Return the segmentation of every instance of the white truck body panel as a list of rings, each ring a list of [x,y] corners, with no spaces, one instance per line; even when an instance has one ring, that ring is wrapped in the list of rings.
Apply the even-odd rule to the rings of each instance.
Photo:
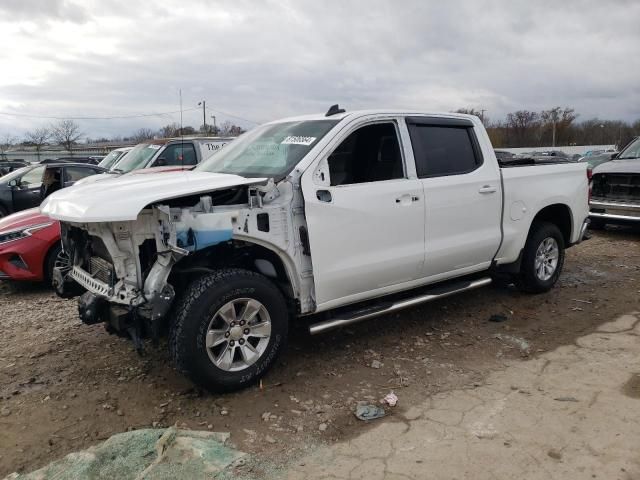
[[[556,204],[566,205],[572,213],[571,242],[579,242],[582,225],[588,214],[586,166],[581,163],[500,168],[487,135],[478,117],[457,114],[383,110],[343,113],[330,117],[339,122],[305,154],[286,177],[274,184],[266,179],[196,171],[123,177],[113,181],[65,189],[50,196],[42,208],[43,213],[88,231],[92,235],[116,238],[112,254],[121,264],[116,270],[129,273],[128,290],[122,298],[113,295],[113,301],[126,305],[139,296],[131,285],[145,283],[136,260],[137,245],[121,238],[155,239],[159,252],[164,243],[157,223],[173,242],[193,226],[206,230],[207,219],[232,231],[229,238],[269,249],[282,260],[301,314],[314,313],[484,270],[494,263],[505,264],[516,262],[525,243],[533,217],[545,206]],[[417,116],[470,121],[484,162],[471,172],[446,176],[418,178],[412,145],[405,117]],[[390,122],[395,126],[403,162],[403,178],[331,186],[328,176],[327,158],[351,133],[365,125]],[[201,202],[191,210],[163,207],[147,208],[150,204],[240,186],[259,185],[260,194],[250,198],[248,204],[217,206]],[[257,215],[268,212],[271,219],[271,231],[257,229]],[[327,120],[323,114],[275,121],[268,125],[293,121]],[[307,227],[310,252],[305,252],[301,229]]]

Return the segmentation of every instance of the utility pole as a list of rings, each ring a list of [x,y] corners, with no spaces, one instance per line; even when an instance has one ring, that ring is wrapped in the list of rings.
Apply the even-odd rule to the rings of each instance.
[[[207,133],[206,114],[206,102],[207,101],[203,100],[197,104],[199,105],[198,106],[202,105],[203,113],[203,130],[205,134]]]
[[[556,121],[554,117],[552,120],[552,147],[555,147],[556,143]]]
[[[483,124],[484,126],[484,113],[488,110],[484,109],[480,109],[480,113],[481,113],[480,117],[481,121]]]
[[[215,135],[219,134],[217,132],[216,120],[216,117],[217,116],[213,115],[211,117],[213,120],[213,131],[214,135]]]

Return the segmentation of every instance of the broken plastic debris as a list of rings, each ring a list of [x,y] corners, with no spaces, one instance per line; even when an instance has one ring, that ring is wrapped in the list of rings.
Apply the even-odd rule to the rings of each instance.
[[[507,321],[507,316],[503,314],[494,314],[490,316],[489,321],[498,323],[502,322]]]
[[[384,408],[375,405],[365,404],[358,404],[354,413],[355,416],[359,419],[365,421],[373,420],[385,416],[385,412]]]
[[[393,392],[391,392],[385,396],[382,400],[383,403],[385,403],[391,407],[393,407],[397,405],[398,399],[397,395]]]

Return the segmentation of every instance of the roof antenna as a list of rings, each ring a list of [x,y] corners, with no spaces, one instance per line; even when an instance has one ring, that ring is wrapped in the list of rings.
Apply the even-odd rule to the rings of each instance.
[[[328,117],[336,114],[345,113],[346,111],[345,109],[341,109],[338,104],[335,104],[330,107],[328,111],[326,112],[325,117]]]

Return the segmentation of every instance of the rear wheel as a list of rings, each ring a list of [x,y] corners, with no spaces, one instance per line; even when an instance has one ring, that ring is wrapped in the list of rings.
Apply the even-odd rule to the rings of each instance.
[[[516,285],[523,291],[530,293],[541,293],[550,290],[557,282],[563,266],[565,255],[565,248],[563,235],[556,225],[546,222],[533,222],[523,253],[520,272],[516,278]]]
[[[220,392],[236,390],[256,382],[272,366],[286,341],[288,326],[288,312],[286,303],[279,289],[269,280],[263,276],[250,271],[238,269],[226,269],[201,277],[188,287],[176,309],[170,332],[170,347],[172,356],[178,368],[196,383],[210,390]]]

